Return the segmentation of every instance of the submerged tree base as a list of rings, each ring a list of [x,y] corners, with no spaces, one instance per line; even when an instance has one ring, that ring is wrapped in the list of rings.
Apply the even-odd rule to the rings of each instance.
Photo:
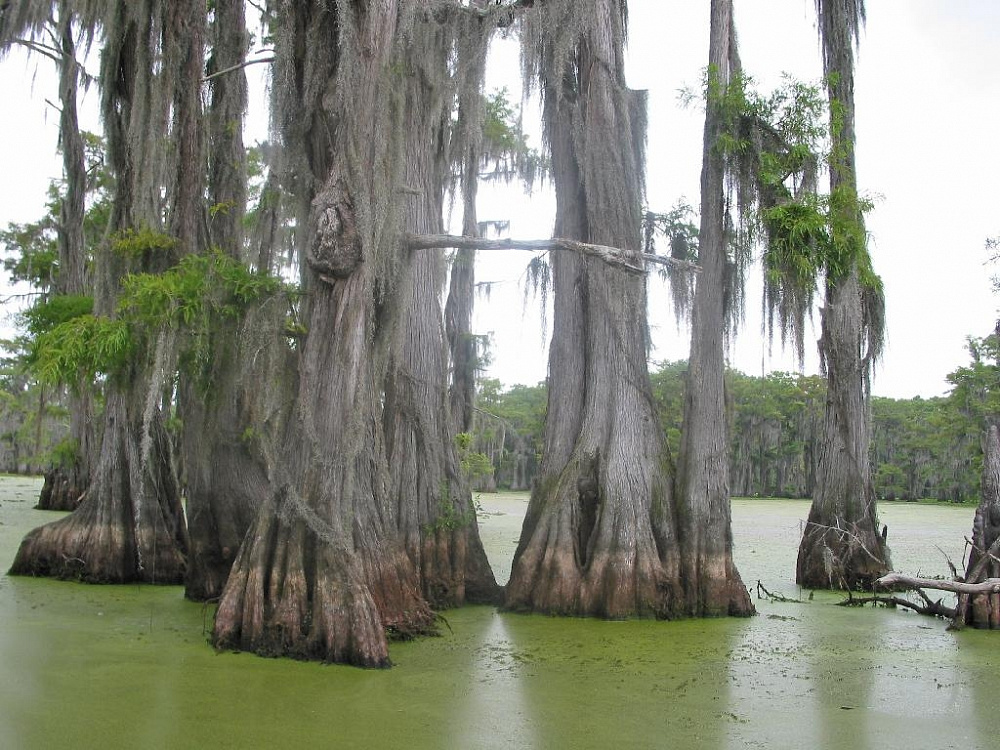
[[[216,648],[246,651],[269,657],[283,657],[382,668],[391,666],[388,654],[388,637],[409,638],[434,632],[435,615],[417,593],[411,566],[404,552],[391,547],[363,552],[351,550],[318,528],[320,522],[285,494],[269,501],[259,512],[257,522],[242,546],[222,596],[216,617],[212,641]]]
[[[54,467],[44,474],[44,482],[39,497],[37,508],[41,510],[66,511],[73,511],[79,506],[87,487],[87,479],[75,468],[67,469],[60,467]]]
[[[110,523],[90,504],[85,503],[71,515],[52,523],[35,529],[24,538],[9,572],[10,575],[38,576],[100,584],[116,584],[138,582],[161,584],[182,584],[185,572],[185,558],[175,541],[165,529],[151,530],[141,545],[149,552],[143,559],[137,558],[133,532],[122,523]]]
[[[22,542],[10,571],[14,575],[43,576],[97,583],[119,583],[140,582],[174,584],[183,582],[186,569],[187,533],[175,472],[170,456],[169,438],[159,416],[155,415],[145,427],[131,419],[125,396],[119,392],[112,392],[107,399],[101,457],[88,490],[77,509],[69,516],[33,530]]]
[[[883,538],[874,533],[874,528],[866,529],[870,524],[849,523],[843,526],[827,526],[808,521],[799,549],[796,571],[796,581],[801,587],[815,589],[860,590],[871,590],[878,579],[890,572],[887,552]]]

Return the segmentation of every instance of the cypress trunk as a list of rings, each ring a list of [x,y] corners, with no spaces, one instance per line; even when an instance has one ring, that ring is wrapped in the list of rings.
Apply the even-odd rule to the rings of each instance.
[[[967,564],[965,582],[971,584],[979,583],[989,578],[1000,578],[1000,563],[995,549],[990,550],[1000,537],[1000,427],[995,420],[990,420],[983,438],[983,470],[981,484],[981,499],[976,511],[973,526],[972,547]],[[972,596],[960,594],[956,611],[955,622],[980,628],[1000,629],[1000,595],[992,593]]]
[[[79,507],[70,515],[34,530],[23,540],[10,571],[14,575],[46,576],[97,583],[123,583],[137,581],[152,583],[177,584],[182,582],[185,568],[186,532],[176,477],[170,457],[170,442],[157,412],[150,424],[131,415],[143,413],[142,405],[127,402],[128,397],[117,389],[109,393],[105,407],[105,426],[100,454],[91,485]]]
[[[373,0],[332,5],[320,1],[282,4],[275,75],[291,84],[279,93],[286,106],[283,132],[291,164],[298,171],[300,202],[312,194],[304,239],[308,332],[302,348],[296,404],[283,443],[283,453],[273,467],[272,490],[242,546],[222,595],[212,638],[218,647],[368,666],[388,666],[387,632],[406,637],[429,630],[434,617],[422,597],[419,577],[399,538],[384,437],[383,395],[395,319],[400,247],[395,201],[401,184],[397,173],[403,124],[397,74],[399,41],[406,37],[406,15],[396,0]],[[301,128],[309,123],[325,122],[329,128]],[[323,179],[317,192],[308,173]]]
[[[866,294],[859,271],[860,256],[868,251],[861,246],[849,257],[846,268],[831,264],[827,277],[819,346],[827,377],[827,393],[812,506],[798,552],[796,580],[802,586],[814,588],[863,588],[892,569],[884,534],[879,534],[869,455],[871,428],[869,379],[871,362],[874,357],[872,327],[881,324],[866,317]],[[854,44],[863,15],[862,0],[817,0],[831,115],[831,147],[830,174],[831,200],[847,198],[850,220],[863,223],[856,201],[854,102]],[[836,217],[831,228],[835,248],[851,244],[852,238],[837,235],[842,232]]]
[[[447,346],[440,302],[444,278],[442,250],[415,251],[404,258],[397,300],[399,315],[386,391],[386,439],[391,477],[390,493],[397,506],[400,538],[420,577],[424,597],[435,607],[457,606],[467,602],[497,601],[499,592],[480,540],[469,482],[460,469],[449,403]],[[448,164],[446,150],[451,99],[444,90],[449,81],[448,64],[452,41],[445,28],[426,22],[418,24],[405,52],[411,74],[406,81],[406,128],[402,157],[402,181],[410,190],[401,200],[401,222],[406,231],[419,234],[443,232],[443,194]]]
[[[125,371],[108,380],[100,450],[88,490],[74,514],[32,532],[23,542],[11,571],[18,573],[67,577],[110,583],[142,581],[179,583],[184,577],[187,534],[173,459],[162,411],[174,354],[171,337],[162,332],[155,344],[144,347]],[[109,10],[102,54],[102,109],[108,140],[108,156],[116,182],[109,227],[111,233],[134,228],[160,229],[164,214],[164,194],[171,214],[171,226],[185,251],[192,247],[198,230],[201,175],[197,135],[203,37],[197,31],[204,22],[205,6],[191,0],[168,4],[154,0],[115,3]],[[160,272],[177,260],[174,252],[144,253],[142,259],[128,260],[106,247],[99,257],[95,311],[107,315],[114,315],[119,279],[128,271]],[[173,104],[173,121],[168,119]]]
[[[244,323],[225,319],[214,322],[205,344],[211,351],[205,371],[184,373],[178,397],[183,426],[181,445],[190,547],[185,596],[198,601],[219,597],[241,544],[269,490],[263,459],[254,452],[254,431],[251,425],[252,401],[263,396],[250,367],[243,364],[259,358]],[[247,102],[247,83],[243,70],[229,70],[243,62],[248,41],[242,0],[217,0],[214,11],[212,52],[208,72],[231,71],[211,79],[211,96],[208,117],[208,161],[209,227],[212,245],[238,260],[243,252],[243,223],[246,200],[246,175],[242,125]]]
[[[60,43],[59,81],[60,121],[59,126],[66,194],[61,202],[58,233],[59,271],[57,281],[57,293],[69,295],[86,295],[88,291],[86,280],[86,249],[84,233],[85,200],[87,179],[84,144],[79,125],[77,102],[79,83],[79,65],[76,59],[76,43],[74,37],[74,15],[67,0],[58,2],[58,36]],[[90,383],[80,383],[68,394],[67,405],[70,416],[69,438],[74,446],[72,462],[54,466],[46,471],[38,505],[39,509],[71,511],[76,508],[88,487],[95,442],[94,405],[88,389],[92,387]]]
[[[737,69],[731,0],[712,0],[708,99],[706,107],[701,185],[701,225],[699,237],[699,273],[693,305],[692,336],[681,443],[678,464],[676,497],[681,543],[681,572],[687,611],[697,616],[750,615],[755,610],[733,561],[729,481],[729,441],[725,397],[724,334],[727,316],[725,301],[729,240],[727,233],[726,190],[726,164],[720,138],[725,131],[722,97]]]
[[[646,361],[645,278],[563,251],[552,258],[554,309],[549,365],[548,409],[542,467],[529,504],[506,593],[509,609],[617,618],[633,615],[666,617],[682,613],[671,491],[671,461],[653,402]],[[624,4],[613,0],[597,0],[584,4],[554,1],[536,8],[534,38],[557,201],[556,236],[625,248],[639,259],[644,107],[638,96],[626,89],[623,78]]]

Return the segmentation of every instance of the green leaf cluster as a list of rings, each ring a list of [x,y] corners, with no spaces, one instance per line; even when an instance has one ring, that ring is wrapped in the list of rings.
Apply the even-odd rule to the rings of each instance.
[[[51,384],[76,384],[81,378],[89,380],[100,374],[112,375],[124,372],[129,361],[135,350],[136,343],[127,320],[84,314],[71,319],[38,336],[33,345],[30,363],[39,380]]]
[[[266,297],[278,294],[283,288],[281,279],[251,272],[243,264],[218,250],[204,255],[189,255],[164,273],[128,274],[122,281],[119,303],[114,317],[96,316],[91,313],[92,301],[88,298],[54,297],[25,314],[34,337],[30,362],[40,379],[49,383],[75,383],[102,375],[116,377],[125,375],[129,361],[149,344],[160,330],[173,330],[182,334],[183,352],[189,364],[203,365],[209,350],[209,337],[220,321],[238,318],[251,305]],[[170,243],[156,238],[151,247],[168,248]],[[151,234],[134,233],[132,239],[151,238]]]
[[[214,251],[206,255],[186,255],[176,266],[161,274],[129,274],[123,281],[119,311],[135,322],[145,327],[193,328],[201,322],[209,326],[212,317],[233,318],[238,316],[253,302],[278,293],[282,288],[282,282],[276,277],[250,271],[242,263],[219,251]]]
[[[36,289],[47,290],[53,286],[57,277],[59,256],[54,217],[51,213],[40,221],[26,224],[10,224],[6,230],[0,232],[0,247],[4,252],[3,266],[11,282],[26,282]]]
[[[148,261],[151,256],[164,255],[177,248],[178,241],[174,238],[146,227],[139,228],[128,228],[117,233],[111,240],[111,248],[113,252],[127,259],[143,261]]]
[[[60,325],[76,318],[93,312],[94,302],[92,297],[83,295],[50,295],[41,298],[32,306],[20,314],[20,324],[28,333],[31,338],[35,339]]]

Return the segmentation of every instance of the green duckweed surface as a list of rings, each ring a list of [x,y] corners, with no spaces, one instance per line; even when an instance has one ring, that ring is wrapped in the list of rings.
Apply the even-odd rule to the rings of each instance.
[[[1000,729],[994,698],[1000,691],[1000,633],[947,632],[942,621],[891,610],[837,608],[838,596],[822,593],[803,603],[757,602],[759,615],[751,619],[671,622],[612,622],[501,614],[486,606],[447,612],[441,637],[393,645],[391,671],[370,671],[215,652],[205,642],[212,611],[184,600],[180,587],[125,586],[103,587],[0,576],[0,748],[852,748],[994,748]],[[798,533],[808,502],[739,499],[733,509],[737,562],[746,583],[791,597],[800,596],[793,582]],[[944,551],[959,565],[973,509],[889,504],[883,510],[897,570],[934,575],[948,574]],[[7,569],[24,532],[57,516],[34,510],[39,481],[5,477],[0,480],[0,565]],[[483,495],[482,533],[499,580],[506,580],[527,497]]]

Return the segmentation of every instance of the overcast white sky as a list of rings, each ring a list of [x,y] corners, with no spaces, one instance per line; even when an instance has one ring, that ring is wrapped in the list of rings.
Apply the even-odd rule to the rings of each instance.
[[[873,384],[875,394],[901,397],[938,395],[946,391],[945,374],[966,361],[964,337],[991,331],[998,303],[991,292],[984,240],[1000,233],[1000,218],[994,209],[1000,157],[994,138],[1000,117],[1000,4],[987,0],[867,0],[868,22],[861,41],[856,84],[859,181],[863,190],[881,197],[867,220],[875,266],[886,284],[889,347]],[[668,210],[681,195],[697,206],[702,134],[702,113],[677,106],[677,89],[697,83],[707,58],[709,0],[631,0],[629,85],[650,90],[648,202],[653,210]],[[55,77],[46,61],[36,68],[14,54],[0,66],[0,227],[39,216],[49,179],[60,175],[55,152],[57,113],[43,101],[55,98]],[[734,0],[744,68],[766,89],[778,84],[782,72],[817,81],[821,71],[812,0]],[[517,284],[526,260],[515,253],[484,258],[478,279],[507,280],[479,303],[478,329],[495,333],[491,374],[506,383],[534,383],[545,378],[547,344],[538,336],[537,304],[522,312],[522,294]],[[555,201],[544,190],[525,200],[516,191],[484,193],[479,218],[510,218],[512,237],[537,238],[550,235]],[[748,373],[794,369],[794,362],[777,348],[770,354],[760,335],[759,299],[749,300],[747,322],[731,353],[731,364]],[[655,361],[687,357],[687,330],[677,330],[664,289],[655,281],[649,290]],[[496,53],[492,84],[516,88],[517,52],[511,44]],[[807,345],[806,372],[816,370],[815,344]],[[90,93],[85,108],[94,112],[96,92]],[[525,119],[538,116],[529,105]],[[93,114],[87,127],[98,129]]]
[[[868,221],[874,265],[883,278],[887,295],[888,351],[872,383],[875,394],[898,397],[939,395],[947,391],[946,374],[966,362],[965,337],[991,332],[998,304],[991,292],[984,240],[1000,233],[995,176],[1000,173],[1000,153],[993,143],[1000,114],[1000,4],[983,0],[867,0],[868,21],[861,40],[856,79],[859,182],[862,190],[878,198]],[[697,207],[703,114],[677,106],[677,89],[697,83],[707,59],[709,2],[630,2],[629,86],[649,90],[648,203],[653,210],[668,210],[681,195]],[[743,67],[766,90],[779,84],[782,72],[816,82],[822,75],[813,0],[734,0]],[[534,313],[522,321],[517,292],[501,298],[499,286],[480,317],[480,325],[494,332],[496,362],[491,371],[504,382],[535,383],[545,375],[545,348],[536,339]],[[759,296],[749,299],[746,324],[730,355],[731,364],[749,374],[797,368],[792,357],[782,353],[777,343],[771,353],[760,333]],[[687,358],[689,332],[677,329],[664,288],[654,281],[650,289],[650,318],[653,325],[654,360]],[[541,194],[526,203],[511,197],[508,204],[481,207],[481,217],[512,217],[512,235],[547,236],[554,204]],[[480,278],[517,278],[520,268],[507,258],[479,271]],[[806,372],[817,371],[818,314],[815,331],[807,345]],[[515,69],[517,63],[505,58],[499,71]]]

